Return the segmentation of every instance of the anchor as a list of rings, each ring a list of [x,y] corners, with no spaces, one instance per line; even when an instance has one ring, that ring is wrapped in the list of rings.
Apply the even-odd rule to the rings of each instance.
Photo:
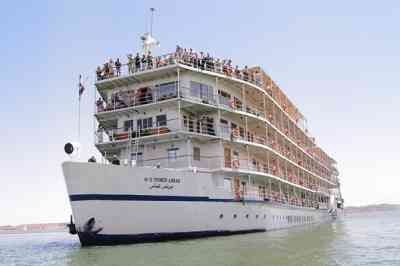
[[[69,229],[69,233],[73,235],[77,234],[77,232],[75,224],[73,222],[73,218],[71,214],[70,216],[70,222],[71,223],[67,224],[67,226]]]

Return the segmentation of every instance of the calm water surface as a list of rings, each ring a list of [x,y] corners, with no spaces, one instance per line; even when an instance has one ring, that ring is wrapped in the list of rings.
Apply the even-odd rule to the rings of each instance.
[[[400,265],[400,211],[392,212],[378,212],[366,214],[357,214],[347,215],[343,220],[325,225],[301,227],[293,229],[253,234],[235,236],[150,244],[142,244],[123,246],[81,248],[77,238],[64,233],[0,235],[0,265],[72,265],[76,266],[91,265],[158,265],[230,265],[305,265],[309,266],[318,265]]]

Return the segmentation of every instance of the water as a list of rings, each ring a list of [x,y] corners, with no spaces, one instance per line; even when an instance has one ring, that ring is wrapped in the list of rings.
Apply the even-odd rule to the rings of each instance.
[[[0,235],[0,265],[69,265],[73,266],[104,265],[110,266],[115,265],[174,265],[227,265],[231,266],[240,265],[337,265],[400,265],[400,210],[390,212],[378,212],[367,214],[356,214],[348,215],[341,221],[322,225],[301,227],[288,230],[283,230],[263,233],[183,241],[108,247],[97,247],[81,248],[77,238],[66,233],[27,234],[11,235]]]

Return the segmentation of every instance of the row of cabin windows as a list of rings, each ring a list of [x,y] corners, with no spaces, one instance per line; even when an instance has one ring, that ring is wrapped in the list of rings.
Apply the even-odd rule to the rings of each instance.
[[[302,223],[306,222],[309,223],[314,221],[314,217],[312,216],[272,216],[273,220],[273,221],[277,222],[278,221],[285,221],[290,224],[295,223]]]
[[[153,126],[153,117],[147,117],[149,118],[138,119],[136,122],[136,128],[139,129],[145,129],[152,128]],[[156,127],[167,126],[167,117],[164,113],[163,115],[160,115],[156,116],[156,122],[154,126]],[[127,131],[134,128],[134,120],[128,120],[124,121],[124,130]]]
[[[169,162],[172,162],[177,160],[178,158],[178,152],[179,148],[175,147],[167,149],[167,157]],[[131,153],[131,160],[137,161],[135,162],[139,165],[141,165],[143,162],[143,153],[141,152],[137,152],[139,153]],[[198,147],[193,147],[193,160],[196,161],[200,161],[201,156],[200,155],[200,148]]]

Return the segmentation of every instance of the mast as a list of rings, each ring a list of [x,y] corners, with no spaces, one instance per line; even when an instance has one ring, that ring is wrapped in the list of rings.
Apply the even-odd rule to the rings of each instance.
[[[155,9],[154,8],[150,8],[150,13],[151,11],[150,18],[150,32],[147,32],[142,35],[144,36],[141,36],[141,39],[143,43],[143,53],[144,55],[148,55],[154,47],[158,47],[160,45],[159,41],[154,38],[152,34],[153,29],[153,25],[154,13]]]

